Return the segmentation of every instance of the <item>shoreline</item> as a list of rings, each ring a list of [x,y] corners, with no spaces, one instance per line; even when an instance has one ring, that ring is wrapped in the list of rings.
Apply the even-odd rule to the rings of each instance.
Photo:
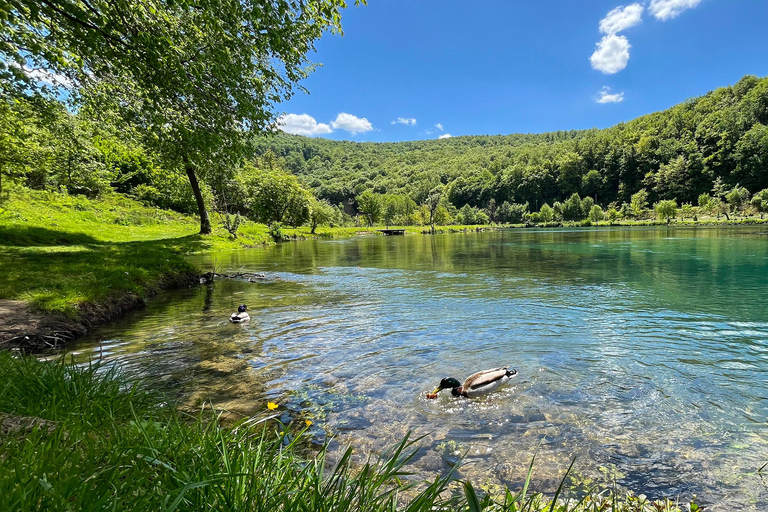
[[[199,274],[195,272],[184,271],[161,276],[160,280],[152,286],[148,287],[143,295],[127,292],[100,303],[84,303],[77,306],[80,314],[77,319],[54,314],[35,312],[28,302],[16,300],[0,299],[0,350],[11,350],[29,354],[60,350],[89,333],[92,329],[106,324],[142,307],[161,291],[190,287],[201,284]]]
[[[89,333],[92,329],[106,324],[142,307],[161,291],[201,285],[201,277],[205,276],[203,269],[190,270],[186,269],[163,273],[151,285],[144,285],[142,293],[126,291],[99,302],[85,302],[75,306],[78,313],[76,319],[50,312],[35,311],[28,301],[13,299],[0,299],[0,350],[12,350],[27,353],[40,353],[59,350]],[[455,226],[437,226],[434,232],[421,226],[405,227],[406,235],[455,234],[476,232],[527,229],[619,228],[648,227],[685,228],[731,226],[766,225],[768,219],[744,218],[734,219],[665,222],[656,220],[638,221],[601,222],[587,225],[583,222],[531,224]],[[380,227],[366,228],[329,228],[313,235],[302,233],[300,228],[294,230],[283,242],[354,236],[385,236],[380,231]],[[267,243],[244,245],[243,249],[266,247]]]

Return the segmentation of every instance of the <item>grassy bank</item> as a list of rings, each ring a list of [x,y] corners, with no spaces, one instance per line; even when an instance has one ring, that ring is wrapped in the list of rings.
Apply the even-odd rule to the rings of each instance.
[[[117,510],[197,511],[202,510],[252,511],[291,510],[321,511],[464,510],[588,512],[606,511],[681,511],[671,502],[649,502],[631,495],[616,497],[610,491],[573,496],[563,487],[551,498],[528,491],[531,478],[530,468],[524,487],[483,496],[472,484],[453,480],[450,470],[427,483],[408,480],[408,463],[416,454],[418,443],[406,438],[366,465],[353,465],[351,449],[332,465],[327,462],[325,450],[308,448],[303,421],[298,427],[278,423],[265,403],[264,414],[228,427],[220,426],[215,415],[203,413],[197,418],[184,417],[148,383],[128,380],[118,371],[93,365],[80,368],[60,360],[46,363],[30,357],[17,358],[0,351],[0,419],[3,435],[0,439],[0,494],[7,510],[67,510],[88,511]]]
[[[177,213],[148,207],[119,194],[106,195],[97,200],[50,191],[37,191],[11,185],[0,199],[0,265],[5,270],[0,276],[0,317],[7,316],[1,324],[16,321],[14,328],[0,328],[0,349],[4,340],[22,340],[33,349],[60,343],[86,332],[89,327],[110,320],[138,306],[161,289],[196,284],[198,271],[185,260],[184,255],[199,252],[213,252],[275,243],[267,226],[246,221],[241,227],[236,238],[231,237],[214,214],[214,233],[206,236],[198,235],[198,219]],[[381,235],[378,227],[320,227],[313,234],[309,227],[282,228],[283,239],[329,238],[360,235]],[[437,234],[524,226],[436,226]],[[661,221],[623,221],[618,225],[631,226],[667,225]],[[408,234],[430,233],[430,228],[422,226],[401,227]],[[730,224],[766,222],[756,218],[728,220]],[[722,224],[726,219],[703,219],[695,225]],[[672,223],[676,226],[693,225],[693,220]],[[567,223],[565,227],[583,226],[583,223]],[[548,224],[534,227],[557,227],[563,224]],[[21,301],[9,309],[7,301]],[[31,342],[24,337],[32,334]]]

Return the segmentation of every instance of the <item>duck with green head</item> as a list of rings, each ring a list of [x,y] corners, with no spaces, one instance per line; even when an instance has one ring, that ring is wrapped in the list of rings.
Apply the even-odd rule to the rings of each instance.
[[[508,382],[511,378],[517,374],[517,370],[506,367],[486,370],[475,373],[470,376],[462,383],[453,377],[443,378],[433,393],[427,396],[434,399],[440,391],[444,389],[450,389],[453,396],[461,396],[469,398],[474,398],[486,395],[495,391]]]

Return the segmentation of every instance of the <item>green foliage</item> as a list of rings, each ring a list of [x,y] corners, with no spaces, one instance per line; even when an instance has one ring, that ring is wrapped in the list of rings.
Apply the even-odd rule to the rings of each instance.
[[[749,201],[750,195],[747,189],[737,184],[731,191],[726,194],[726,199],[731,209],[735,212],[740,212]]]
[[[512,224],[520,223],[524,220],[525,216],[528,212],[528,203],[522,204],[515,203],[511,204],[505,201],[497,211],[497,215],[499,223]]]
[[[648,194],[645,189],[641,189],[636,193],[631,196],[630,208],[633,215],[638,219],[642,214],[648,207]]]
[[[695,203],[699,195],[710,191],[720,178],[723,198],[739,182],[752,192],[768,187],[765,160],[768,155],[767,134],[768,78],[746,77],[733,87],[723,88],[658,113],[651,114],[607,129],[525,135],[457,137],[448,140],[374,144],[311,139],[282,134],[268,140],[260,139],[251,141],[255,154],[271,151],[284,156],[287,168],[308,181],[319,196],[337,203],[369,188],[381,194],[409,194],[421,205],[437,183],[446,184],[448,200],[459,210],[467,204],[476,208],[485,208],[493,220],[499,220],[489,203],[546,204],[564,203],[574,194],[595,198],[604,209],[611,203],[632,205],[631,196],[645,189],[645,201],[635,202],[634,214],[641,217],[651,204],[663,199]],[[567,209],[569,217],[578,218],[578,214]],[[587,216],[591,207],[580,215]]]
[[[331,205],[324,201],[318,200],[312,196],[310,203],[310,210],[311,208],[310,219],[311,233],[314,234],[318,226],[331,226],[340,224],[340,212]]]
[[[654,208],[657,216],[659,219],[668,220],[673,217],[677,216],[677,202],[674,200],[663,200],[656,203]]]
[[[593,205],[590,210],[588,217],[591,222],[596,223],[602,221],[605,217],[604,213],[602,209],[599,205]]]
[[[582,201],[578,193],[573,193],[562,205],[561,213],[563,220],[570,221],[582,220],[586,215],[582,206]]]
[[[477,213],[477,209],[473,207],[466,203],[459,211],[459,213],[456,218],[457,223],[463,225],[473,225],[477,223],[476,218]]]
[[[44,68],[64,75],[72,102],[85,102],[92,114],[133,127],[139,126],[144,143],[153,149],[168,168],[181,169],[187,174],[199,210],[202,234],[211,233],[206,204],[199,190],[198,177],[221,172],[222,168],[236,166],[246,154],[243,139],[250,132],[263,133],[272,131],[276,118],[273,105],[291,96],[297,83],[314,69],[306,55],[314,49],[315,41],[328,31],[339,32],[343,0],[330,0],[251,2],[242,3],[219,0],[197,3],[144,0],[139,8],[126,0],[62,0],[53,4],[24,0],[0,6],[4,38],[0,51],[0,62],[12,64],[0,66],[3,97],[17,97],[35,93],[54,94],[24,71],[25,67]],[[67,157],[81,159],[83,166],[91,161],[87,157],[88,146],[71,145],[64,148]],[[78,141],[76,131],[67,135]]]
[[[380,220],[383,208],[383,201],[382,197],[371,190],[367,190],[360,194],[357,198],[359,212],[366,217],[370,227],[372,226]]]
[[[754,195],[750,203],[757,209],[757,211],[761,214],[761,218],[763,218],[764,213],[768,211],[768,189],[764,189]]]
[[[539,217],[541,222],[548,223],[553,221],[555,214],[554,209],[545,203],[541,208],[539,212]]]
[[[309,219],[311,194],[299,181],[296,177],[279,168],[265,169],[258,169],[252,164],[247,164],[245,174],[245,183],[248,199],[248,214],[255,220],[270,225],[275,222],[286,222],[295,226],[301,225]]]

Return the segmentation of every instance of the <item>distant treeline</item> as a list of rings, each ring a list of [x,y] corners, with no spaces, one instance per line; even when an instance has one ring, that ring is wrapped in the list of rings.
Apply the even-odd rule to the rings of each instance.
[[[746,77],[731,87],[722,88],[659,113],[652,114],[607,129],[498,136],[474,136],[396,143],[354,143],[279,134],[251,139],[253,157],[235,169],[214,161],[201,168],[201,190],[209,207],[223,215],[237,215],[268,224],[276,222],[298,225],[349,224],[354,222],[424,225],[570,221],[649,217],[653,206],[657,217],[711,215],[768,211],[768,78]],[[155,206],[192,214],[198,210],[185,170],[155,157],[143,143],[146,138],[138,125],[130,130],[110,124],[109,117],[82,107],[76,114],[55,100],[19,98],[0,102],[0,193],[4,178],[36,189],[61,189],[92,197],[110,191],[127,194]]]
[[[768,188],[768,79],[746,76],[736,84],[687,101],[668,110],[644,116],[608,129],[548,133],[536,135],[476,136],[398,143],[367,143],[341,142],[282,134],[272,138],[261,138],[253,141],[255,155],[274,153],[321,198],[334,204],[354,202],[366,190],[381,194],[406,195],[421,205],[435,187],[443,185],[448,200],[457,210],[465,206],[488,210],[489,205],[524,205],[536,212],[545,204],[563,203],[576,194],[608,209],[612,204],[619,210],[622,204],[631,204],[633,195],[645,189],[650,205],[665,199],[696,206],[701,194],[724,195],[736,187],[745,188],[751,195]]]

